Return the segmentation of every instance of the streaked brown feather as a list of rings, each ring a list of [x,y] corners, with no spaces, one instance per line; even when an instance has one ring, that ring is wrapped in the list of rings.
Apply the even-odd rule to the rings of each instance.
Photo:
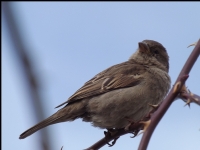
[[[144,72],[145,72],[146,68],[146,66],[141,64],[139,64],[133,60],[129,60],[120,64],[115,65],[101,72],[87,82],[78,90],[65,102],[56,107],[57,108],[63,105],[68,103],[69,104],[81,99],[85,98],[94,97],[92,96],[98,95],[120,88],[124,88],[134,86],[140,83],[141,79],[141,77],[136,77],[134,76],[138,76]]]

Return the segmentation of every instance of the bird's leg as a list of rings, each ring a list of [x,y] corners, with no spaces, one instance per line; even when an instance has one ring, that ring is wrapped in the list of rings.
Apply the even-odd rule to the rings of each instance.
[[[106,142],[109,146],[110,147],[112,147],[116,142],[119,137],[113,138],[115,139],[111,142],[113,143],[111,144],[108,142],[111,137],[115,136],[115,134],[119,131],[116,129],[106,129],[109,131],[104,131],[105,138]]]
[[[127,126],[125,126],[124,130],[129,131],[131,131],[132,135],[133,134],[135,135],[130,138],[133,138],[138,135],[140,135],[140,134],[145,132],[149,125],[151,121],[150,119],[152,114],[159,108],[160,104],[157,105],[149,104],[148,105],[153,108],[142,120],[136,122],[134,121],[130,118],[129,117],[125,117],[125,119],[129,122]],[[139,132],[140,130],[144,130],[140,133]]]
[[[138,122],[135,122],[131,119],[127,117],[124,118],[127,119],[129,122],[130,123],[126,126],[125,126],[124,130],[129,131],[131,131],[132,135],[133,134],[135,135],[130,137],[133,138],[136,136],[137,136],[137,135],[141,129],[140,125],[141,126],[142,125]]]

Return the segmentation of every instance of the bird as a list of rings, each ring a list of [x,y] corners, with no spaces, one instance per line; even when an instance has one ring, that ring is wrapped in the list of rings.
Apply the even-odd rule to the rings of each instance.
[[[127,61],[114,65],[97,74],[93,78],[88,81],[70,97],[63,103],[55,108],[62,107],[57,112],[24,132],[20,135],[19,139],[23,139],[41,129],[47,126],[62,122],[73,121],[79,118],[86,122],[90,122],[92,126],[104,129],[118,129],[125,128],[130,122],[126,119],[128,118],[136,122],[142,120],[152,109],[150,105],[156,105],[162,102],[162,101],[169,91],[171,84],[171,80],[168,73],[169,69],[169,56],[164,46],[159,42],[152,40],[143,40],[142,42],[138,42],[138,47],[136,50]]]

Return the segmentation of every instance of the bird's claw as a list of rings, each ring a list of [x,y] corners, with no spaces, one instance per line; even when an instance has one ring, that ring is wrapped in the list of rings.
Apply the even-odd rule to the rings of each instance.
[[[110,146],[108,147],[113,147],[111,146],[115,145],[116,142],[119,137],[116,137],[112,142],[112,144],[108,143],[106,143]]]
[[[112,144],[111,144],[107,141],[110,141],[108,139],[113,136],[118,132],[117,129],[106,129],[109,131],[104,131],[104,132],[106,143],[107,145],[108,143],[109,147],[113,147],[111,146],[115,145],[116,142],[119,137],[114,138],[112,142]]]
[[[131,136],[129,137],[132,138],[133,138],[137,136],[140,130],[137,130],[131,133],[135,135]]]
[[[140,121],[136,122],[135,122],[131,119],[127,117],[125,117],[129,122],[130,123],[126,126],[125,126],[124,130],[126,131],[130,131],[129,130],[133,132],[130,132],[134,135],[129,138],[133,138],[137,136],[140,130],[142,130],[141,124]],[[135,130],[132,130],[133,129]]]

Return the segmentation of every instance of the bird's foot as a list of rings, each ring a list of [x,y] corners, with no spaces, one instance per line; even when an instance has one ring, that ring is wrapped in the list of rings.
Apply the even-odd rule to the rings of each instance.
[[[135,131],[131,133],[134,135],[129,137],[132,138],[133,138],[137,136],[140,130],[135,130]]]
[[[109,139],[117,134],[118,130],[116,129],[106,129],[109,131],[104,131],[105,138],[106,142],[109,146],[109,147],[113,147],[111,146],[115,145],[116,142],[119,137],[114,138],[114,140],[113,140],[111,145],[109,142],[110,140]]]
[[[130,123],[126,126],[125,126],[124,130],[127,131],[132,131],[130,132],[135,135],[131,136],[131,138],[134,138],[136,135],[137,137],[137,135],[141,129],[141,125],[140,122],[135,122],[131,119],[127,117],[124,118],[127,119],[129,122]]]

